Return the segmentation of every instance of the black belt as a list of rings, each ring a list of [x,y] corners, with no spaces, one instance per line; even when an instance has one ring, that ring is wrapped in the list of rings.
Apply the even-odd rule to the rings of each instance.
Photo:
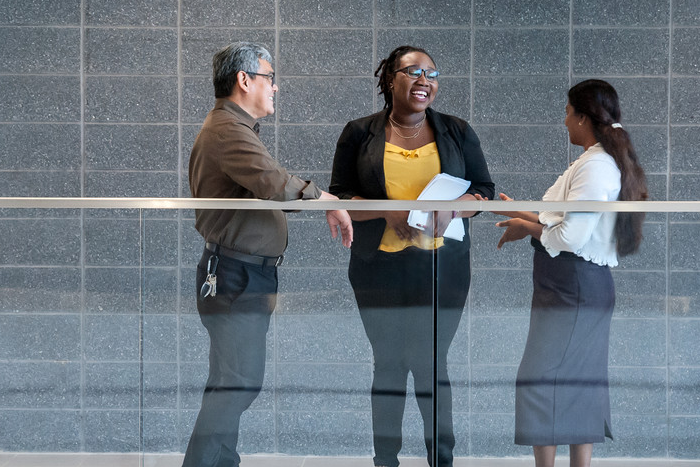
[[[248,263],[265,267],[272,266],[278,267],[283,263],[284,256],[271,257],[247,254],[209,242],[205,244],[206,249],[213,253]]]

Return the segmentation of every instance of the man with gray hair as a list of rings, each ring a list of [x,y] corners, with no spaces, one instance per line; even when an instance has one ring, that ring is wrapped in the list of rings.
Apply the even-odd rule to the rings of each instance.
[[[205,240],[205,247],[197,269],[196,287],[198,312],[210,338],[209,373],[200,411],[186,452],[183,467],[233,467],[241,464],[237,449],[240,417],[259,394],[263,383],[267,329],[276,303],[277,283],[277,267],[281,264],[288,237],[286,216],[282,210],[206,209],[196,211],[195,227]],[[193,146],[189,167],[189,178],[192,196],[196,198],[252,198],[283,201],[301,199],[339,199],[309,182],[289,174],[269,153],[258,136],[259,126],[256,120],[274,113],[274,96],[277,91],[269,51],[255,43],[239,42],[225,47],[213,56],[213,75],[216,103],[206,118]],[[352,241],[352,223],[346,210],[326,211],[326,218],[335,239],[340,229],[343,245],[349,247]]]

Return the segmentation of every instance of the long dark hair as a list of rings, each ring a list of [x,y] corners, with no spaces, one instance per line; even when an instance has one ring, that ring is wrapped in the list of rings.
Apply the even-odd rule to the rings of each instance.
[[[569,103],[577,113],[585,115],[591,120],[595,138],[614,159],[621,173],[621,188],[618,201],[639,201],[648,199],[648,194],[645,174],[639,162],[628,133],[620,125],[611,126],[615,123],[619,125],[621,115],[618,96],[613,86],[605,81],[592,79],[580,82],[571,88],[568,93]],[[645,216],[644,212],[618,212],[614,231],[618,256],[624,256],[637,252],[642,239],[642,226]]]
[[[391,81],[390,76],[394,74],[402,57],[407,54],[413,52],[418,52],[423,53],[428,56],[435,65],[434,59],[424,49],[408,45],[404,45],[398,47],[391,52],[389,56],[381,61],[378,67],[375,71],[374,76],[380,78],[377,87],[380,89],[378,94],[384,96],[385,102],[384,108],[391,108],[393,103],[393,98],[390,86]]]

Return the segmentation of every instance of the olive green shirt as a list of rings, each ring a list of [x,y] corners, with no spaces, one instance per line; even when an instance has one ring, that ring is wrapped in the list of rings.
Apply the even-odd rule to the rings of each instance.
[[[226,99],[217,99],[215,105],[206,118],[193,146],[189,166],[189,179],[192,196],[196,198],[252,198],[282,201],[302,199],[318,199],[322,193],[316,185],[290,174],[271,156],[258,136],[258,125],[254,118],[236,104]],[[281,256],[287,245],[288,236],[286,214],[280,210],[251,210],[235,209],[219,210],[209,209],[205,210],[197,209],[195,226],[206,241],[245,253],[266,256]]]

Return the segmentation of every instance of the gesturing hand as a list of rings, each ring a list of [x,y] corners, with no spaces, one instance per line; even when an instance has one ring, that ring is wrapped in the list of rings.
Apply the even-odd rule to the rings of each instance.
[[[514,218],[496,223],[496,226],[501,227],[505,227],[506,229],[499,241],[497,247],[499,250],[506,243],[516,241],[524,238],[530,234],[529,225],[531,222],[518,218]]]
[[[346,210],[331,210],[326,212],[326,218],[333,238],[337,238],[338,234],[338,230],[340,230],[343,245],[348,248],[351,246],[353,239],[353,231],[352,222],[350,217]]]

